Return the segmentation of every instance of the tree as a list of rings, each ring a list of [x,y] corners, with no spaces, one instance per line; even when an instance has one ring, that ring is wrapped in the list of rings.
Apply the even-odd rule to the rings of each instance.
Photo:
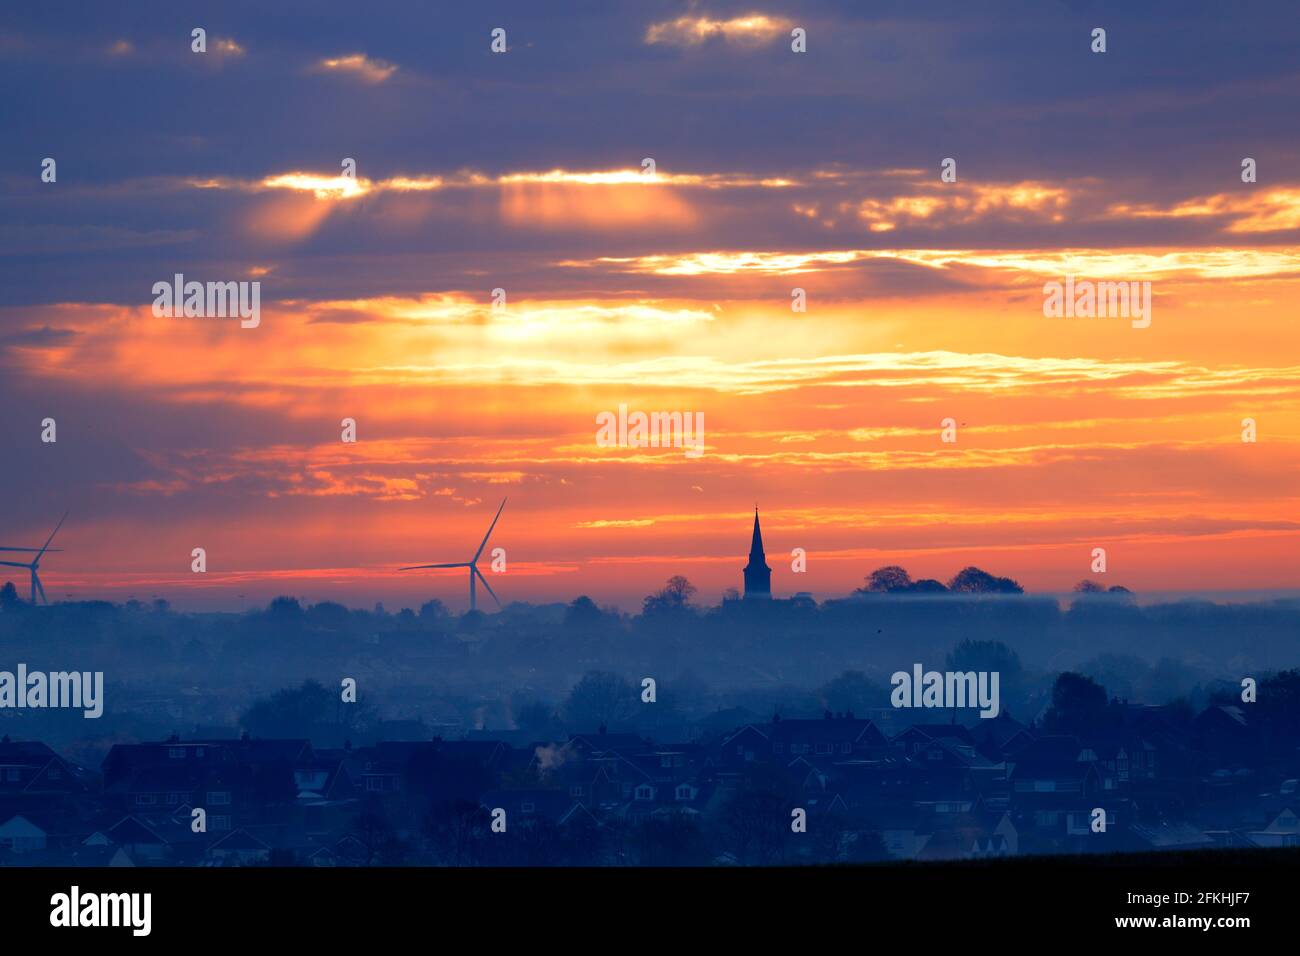
[[[1087,676],[1073,672],[1064,672],[1058,676],[1053,688],[1052,703],[1043,718],[1044,729],[1053,734],[1077,734],[1095,730],[1104,725],[1106,719],[1107,695],[1105,688]]]
[[[383,862],[383,851],[395,836],[392,828],[377,801],[366,805],[358,815],[353,819],[350,833],[365,849],[365,865],[369,866]]]
[[[630,836],[637,853],[638,863],[642,866],[665,866],[676,867],[703,864],[707,859],[707,846],[698,824],[684,814],[674,813],[664,818],[650,818],[635,826]]]
[[[432,599],[423,603],[419,609],[419,617],[421,621],[435,623],[439,622],[449,616],[444,603],[437,599]]]
[[[1084,595],[1094,596],[1104,596],[1116,599],[1131,599],[1132,593],[1128,588],[1117,585],[1106,588],[1089,579],[1084,579],[1075,584],[1073,588],[1074,592]]]
[[[568,820],[563,829],[565,859],[571,866],[591,866],[603,863],[610,836],[609,828],[599,823],[586,813],[581,813]]]
[[[668,581],[666,586],[661,593],[668,597],[672,602],[680,606],[686,604],[691,596],[695,594],[697,589],[682,575],[673,575]]]
[[[277,621],[296,621],[301,619],[303,615],[303,610],[298,600],[290,596],[278,596],[269,603],[267,610],[268,616]]]
[[[859,863],[870,863],[886,861],[893,859],[881,834],[876,831],[859,831],[848,843],[846,850],[846,862]]]
[[[426,819],[425,830],[439,865],[458,866],[468,866],[482,863],[485,857],[485,842],[490,830],[490,816],[487,810],[473,801],[458,800],[435,804]]]
[[[311,606],[306,613],[307,621],[313,626],[333,630],[343,630],[348,622],[349,614],[348,609],[340,603],[325,601]]]
[[[564,622],[566,627],[582,629],[591,627],[600,623],[603,615],[596,603],[589,596],[581,595],[572,601],[566,608]]]
[[[933,594],[948,593],[948,588],[936,579],[919,579],[909,589],[910,593],[925,594]]]
[[[277,690],[271,697],[257,700],[242,716],[241,724],[251,735],[266,738],[311,738],[322,724],[330,723],[336,716],[339,697],[314,680],[307,680],[298,688]]]
[[[519,707],[515,715],[515,720],[517,727],[535,738],[540,738],[546,735],[551,727],[554,715],[553,708],[541,701],[535,700]]]
[[[564,716],[571,726],[581,730],[602,727],[610,728],[630,722],[640,696],[630,682],[621,676],[610,672],[590,671],[573,687],[564,704]]]
[[[873,571],[864,580],[866,585],[858,591],[862,593],[894,593],[906,591],[911,587],[913,583],[908,572],[900,566],[884,566]]]
[[[687,609],[690,597],[696,593],[696,589],[683,575],[673,575],[664,588],[652,595],[646,597],[643,604],[643,616],[655,616],[671,614],[679,614]]]
[[[826,708],[835,711],[864,713],[873,706],[878,706],[881,701],[889,699],[885,689],[871,681],[864,672],[849,669],[823,686],[819,692]]]
[[[766,864],[776,860],[790,825],[790,811],[785,800],[775,793],[751,790],[738,792],[727,804],[722,818],[721,835],[724,845],[741,865]]]
[[[1274,723],[1278,730],[1286,737],[1294,735],[1300,726],[1300,668],[1278,672],[1261,680],[1259,684],[1259,705],[1270,722]]]
[[[974,566],[970,566],[963,569],[948,582],[948,588],[952,591],[958,593],[987,594],[1023,594],[1023,588],[1013,579],[995,576]]]
[[[968,639],[957,644],[946,657],[946,667],[948,671],[961,672],[975,671],[998,672],[1003,686],[1019,677],[1022,669],[1021,661],[1015,651],[1000,641],[981,641]]]
[[[7,581],[0,590],[0,609],[7,610],[13,609],[20,605],[22,602],[18,596],[17,591],[14,585],[11,581]]]

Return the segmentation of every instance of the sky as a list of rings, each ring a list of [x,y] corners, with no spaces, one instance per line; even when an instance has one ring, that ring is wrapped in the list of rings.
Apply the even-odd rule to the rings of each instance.
[[[503,499],[509,499],[489,546],[505,548],[506,572],[489,576],[502,600],[567,601],[582,593],[631,611],[671,574],[686,574],[707,604],[741,583],[755,505],[760,509],[775,593],[839,597],[884,563],[943,580],[972,563],[1040,592],[1064,592],[1084,577],[1146,593],[1284,590],[1298,586],[1300,423],[1300,131],[1300,22],[1291,3],[1003,3],[846,2],[206,3],[143,2],[127,5],[50,2],[7,9],[0,34],[0,545],[37,547],[67,510],[70,514],[40,572],[51,599],[165,597],[181,608],[239,609],[281,594],[393,609],[436,597],[458,610],[468,602],[464,571],[397,572],[404,565],[468,560]],[[260,320],[154,316],[154,285],[185,280],[260,282]],[[1150,282],[1150,321],[1043,315],[1047,282]],[[597,416],[619,410],[703,414],[705,449],[609,447],[597,442]],[[207,573],[191,572],[193,548],[206,549]],[[1106,549],[1107,572],[1092,573],[1094,548]],[[206,53],[192,51],[193,28],[206,30]],[[356,443],[342,442],[343,419],[356,421]]]

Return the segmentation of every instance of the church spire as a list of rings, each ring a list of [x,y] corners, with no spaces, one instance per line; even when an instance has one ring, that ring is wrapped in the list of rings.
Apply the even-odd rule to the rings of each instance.
[[[748,565],[743,569],[744,579],[744,598],[749,599],[771,599],[770,581],[771,570],[766,564],[757,506],[755,512],[750,552]]]

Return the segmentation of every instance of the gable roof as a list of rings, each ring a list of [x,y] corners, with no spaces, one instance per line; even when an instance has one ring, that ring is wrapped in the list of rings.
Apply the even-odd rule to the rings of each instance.
[[[847,716],[836,716],[817,719],[783,719],[774,721],[766,726],[766,735],[775,743],[803,742],[836,744],[865,742],[883,744],[887,740],[870,719]]]
[[[900,732],[892,739],[896,742],[904,738],[937,740],[944,739],[955,739],[969,744],[974,742],[969,731],[964,725],[956,724],[914,724]]]
[[[6,735],[0,741],[0,765],[38,767],[42,766],[54,759],[59,759],[57,754],[47,745],[38,741],[13,741]]]
[[[232,831],[215,842],[209,847],[209,851],[218,849],[227,850],[253,850],[260,851],[270,849],[269,845],[247,831],[241,828]]]
[[[166,845],[167,841],[154,830],[134,816],[126,816],[107,831],[106,836],[115,843],[119,845],[151,844],[156,845]]]

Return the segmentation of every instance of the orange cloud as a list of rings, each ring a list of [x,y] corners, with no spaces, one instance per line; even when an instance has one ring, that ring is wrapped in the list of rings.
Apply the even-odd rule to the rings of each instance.
[[[1224,231],[1231,233],[1257,233],[1300,229],[1300,188],[1288,187],[1255,192],[1251,187],[1247,192],[1218,194],[1191,199],[1163,207],[1150,204],[1114,204],[1108,208],[1108,213],[1117,216],[1153,219],[1205,218],[1225,218],[1230,220]]]
[[[648,26],[644,39],[647,44],[662,44],[683,47],[697,46],[717,37],[734,45],[753,47],[762,46],[772,42],[780,35],[789,33],[793,23],[787,19],[760,14],[750,14],[723,20],[687,15]]]
[[[940,270],[959,267],[1050,276],[1076,275],[1097,278],[1150,278],[1244,279],[1300,275],[1300,246],[1262,250],[1241,248],[1185,249],[1156,252],[1090,249],[997,251],[919,249],[839,250],[812,252],[748,251],[716,251],[559,261],[558,266],[589,267],[598,264],[620,268],[625,271],[674,276],[729,275],[748,272],[787,275],[823,271],[870,260],[895,259]]]
[[[338,57],[321,59],[316,65],[316,70],[352,76],[367,84],[379,84],[388,80],[397,70],[397,66],[382,60],[373,59],[362,53],[354,53]]]
[[[889,231],[901,224],[910,226],[925,225],[939,228],[991,219],[1010,220],[1029,218],[1060,222],[1073,197],[1067,188],[1026,181],[1008,185],[977,185],[956,183],[933,186],[924,194],[901,196],[886,200],[867,199],[858,204],[857,214],[874,232]]]

